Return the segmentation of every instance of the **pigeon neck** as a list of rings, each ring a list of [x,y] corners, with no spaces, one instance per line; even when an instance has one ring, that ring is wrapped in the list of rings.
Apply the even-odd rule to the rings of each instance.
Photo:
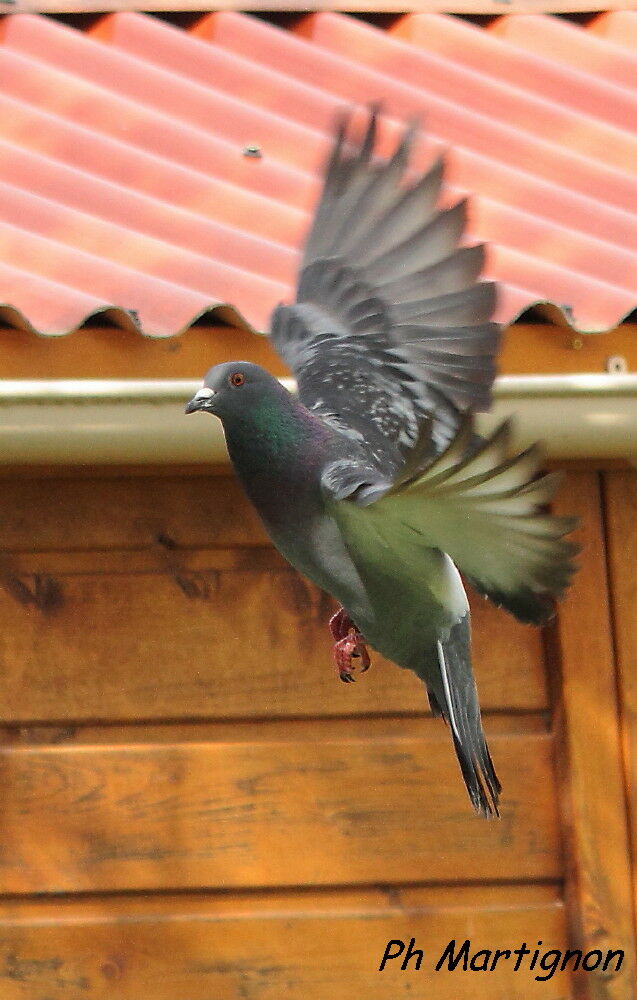
[[[329,435],[328,429],[293,398],[294,397],[264,397],[252,408],[229,422],[225,429],[229,454],[239,477],[250,498],[263,515],[273,505],[277,506],[289,491],[298,498],[317,491],[319,477],[317,472],[322,466]]]

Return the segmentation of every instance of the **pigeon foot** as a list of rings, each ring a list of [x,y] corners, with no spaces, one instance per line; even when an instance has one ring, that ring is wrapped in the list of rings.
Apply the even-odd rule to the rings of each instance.
[[[334,661],[341,680],[348,683],[355,680],[354,674],[355,670],[352,660],[357,657],[360,661],[359,672],[364,672],[368,670],[371,663],[368,651],[363,637],[343,608],[338,611],[330,620],[329,627],[335,642],[333,649]]]

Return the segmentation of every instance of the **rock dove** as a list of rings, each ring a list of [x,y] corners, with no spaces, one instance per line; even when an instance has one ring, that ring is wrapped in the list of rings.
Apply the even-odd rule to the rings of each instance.
[[[472,414],[489,408],[500,330],[491,320],[495,303],[494,283],[479,281],[485,248],[459,246],[465,223],[465,203],[443,210],[437,208],[443,165],[440,159],[415,181],[407,171],[417,125],[408,127],[389,160],[374,157],[378,115],[372,110],[362,138],[348,140],[351,124],[346,115],[340,120],[316,213],[305,246],[294,304],[277,306],[271,320],[270,341],[297,378],[298,395],[293,395],[261,367],[240,360],[214,366],[185,410],[210,412],[222,421],[231,462],[275,546],[294,567],[336,598],[342,607],[330,622],[336,662],[343,680],[353,678],[353,657],[366,669],[370,662],[365,643],[424,680],[432,712],[446,719],[470,799],[478,814],[496,816],[501,789],[483,733],[471,659],[469,606],[459,569],[479,592],[527,623],[544,622],[570,580],[576,546],[564,539],[576,521],[545,512],[557,486],[556,474],[541,475],[538,447],[512,455],[508,421],[484,441],[474,432]]]

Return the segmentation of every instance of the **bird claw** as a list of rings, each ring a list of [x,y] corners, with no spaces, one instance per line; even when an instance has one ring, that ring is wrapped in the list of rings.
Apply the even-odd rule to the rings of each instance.
[[[342,606],[329,620],[329,628],[333,638],[337,642],[347,637],[351,629],[355,627]]]
[[[363,673],[369,669],[371,662],[363,637],[342,607],[330,620],[329,624],[330,630],[335,641],[333,652],[335,662],[341,681],[348,683],[355,682],[353,661],[354,658],[362,660],[357,672]]]
[[[356,640],[351,636],[346,636],[336,642],[333,650],[335,662],[341,681],[349,683],[354,681],[352,659],[356,652]]]

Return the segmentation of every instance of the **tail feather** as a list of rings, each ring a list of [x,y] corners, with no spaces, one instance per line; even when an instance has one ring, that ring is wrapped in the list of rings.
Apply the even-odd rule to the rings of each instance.
[[[461,772],[470,798],[476,812],[488,818],[499,817],[498,805],[501,788],[483,732],[477,692],[470,661],[470,640],[468,615],[452,628],[450,635],[445,643],[438,641],[437,646],[441,680],[441,692],[434,694],[433,703],[449,724]]]

